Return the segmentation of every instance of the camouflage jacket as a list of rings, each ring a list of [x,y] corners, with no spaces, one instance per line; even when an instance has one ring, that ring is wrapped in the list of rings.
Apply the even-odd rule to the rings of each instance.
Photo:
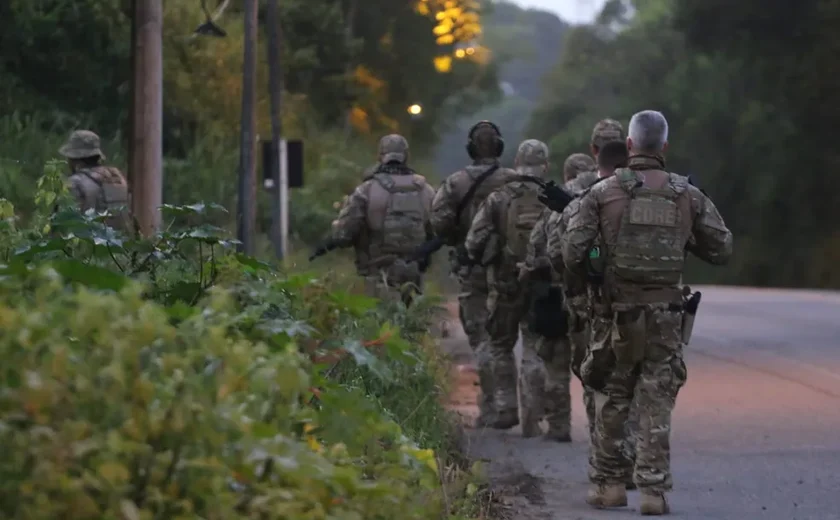
[[[501,166],[483,182],[463,211],[458,220],[456,213],[459,204],[477,178],[489,168],[498,163],[498,159],[483,159],[452,174],[445,179],[436,193],[432,205],[431,222],[434,233],[443,238],[448,246],[457,246],[463,244],[478,208],[488,195],[504,184],[510,176],[514,174],[513,170]]]

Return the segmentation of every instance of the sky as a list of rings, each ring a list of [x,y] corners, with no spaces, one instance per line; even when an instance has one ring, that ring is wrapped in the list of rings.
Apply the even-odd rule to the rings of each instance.
[[[606,0],[513,0],[513,2],[524,7],[532,7],[539,8],[556,13],[559,16],[566,21],[572,23],[582,23],[592,21]]]

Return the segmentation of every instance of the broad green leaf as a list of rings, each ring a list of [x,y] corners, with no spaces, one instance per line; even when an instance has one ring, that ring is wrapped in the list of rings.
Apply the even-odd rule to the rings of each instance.
[[[85,264],[77,260],[71,259],[65,260],[57,260],[49,263],[66,281],[78,283],[93,288],[119,291],[131,280],[126,276],[104,268],[93,265]]]
[[[258,260],[252,257],[239,253],[235,255],[236,260],[241,264],[254,270],[265,270],[270,271],[272,270],[272,266],[264,262]]]
[[[350,354],[351,354],[358,365],[368,368],[373,373],[381,379],[386,380],[390,380],[393,376],[392,372],[385,363],[374,355],[357,340],[348,340],[342,343],[342,348]]]

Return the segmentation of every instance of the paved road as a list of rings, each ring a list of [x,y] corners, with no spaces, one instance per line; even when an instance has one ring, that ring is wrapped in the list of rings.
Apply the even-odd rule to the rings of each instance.
[[[672,454],[675,488],[671,496],[672,514],[685,520],[840,520],[840,293],[703,287],[703,298],[692,342],[686,353],[689,378],[679,397],[673,425]],[[630,507],[620,511],[594,511],[583,503],[586,489],[585,415],[580,404],[580,388],[574,383],[574,442],[570,445],[551,445],[539,439],[520,439],[517,432],[472,431],[472,449],[475,455],[492,460],[492,471],[515,474],[520,469],[537,479],[518,517],[565,520],[638,518],[638,493],[630,493]]]

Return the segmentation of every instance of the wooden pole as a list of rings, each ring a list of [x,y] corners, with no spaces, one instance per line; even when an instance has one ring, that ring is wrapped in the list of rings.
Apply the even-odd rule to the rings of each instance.
[[[239,197],[237,213],[238,227],[238,237],[241,242],[240,251],[252,256],[255,251],[256,205],[256,165],[255,158],[256,136],[256,58],[257,36],[257,0],[244,0],[244,48],[240,154],[239,177]]]
[[[162,203],[162,129],[163,107],[162,23],[163,17],[162,0],[134,0],[133,61],[132,117],[130,174],[132,194],[132,212],[139,226],[139,232],[145,236],[153,235],[160,227],[160,207]]]
[[[268,0],[267,6],[266,19],[268,44],[267,48],[268,60],[271,128],[272,133],[271,146],[273,158],[271,176],[273,180],[272,215],[272,239],[274,244],[275,254],[278,259],[283,259],[286,254],[283,212],[287,210],[282,199],[283,190],[281,174],[281,162],[287,160],[281,149],[282,129],[281,109],[283,85],[283,73],[281,61],[282,45],[282,32],[278,10],[277,0]]]

